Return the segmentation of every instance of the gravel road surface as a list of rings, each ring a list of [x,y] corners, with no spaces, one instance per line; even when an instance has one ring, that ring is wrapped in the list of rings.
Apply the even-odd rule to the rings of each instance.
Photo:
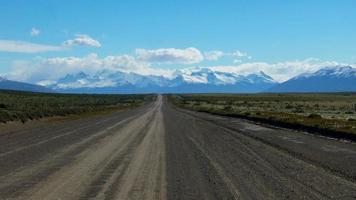
[[[22,129],[11,130],[1,129],[0,136],[0,199],[68,200],[75,199],[239,199],[356,199],[356,143],[335,140],[305,133],[261,125],[243,120],[216,116],[179,109],[169,104],[165,96],[158,96],[155,102],[133,110],[55,123],[42,124],[38,126],[23,125]]]

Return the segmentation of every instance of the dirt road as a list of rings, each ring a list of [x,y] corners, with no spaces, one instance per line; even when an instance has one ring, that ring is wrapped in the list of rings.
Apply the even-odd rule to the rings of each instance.
[[[304,133],[258,125],[242,120],[225,118],[178,109],[169,104],[165,97],[159,96],[155,102],[134,110],[52,124],[38,126],[0,133],[0,199],[61,199],[65,200],[76,199],[356,199],[356,144],[319,137]]]

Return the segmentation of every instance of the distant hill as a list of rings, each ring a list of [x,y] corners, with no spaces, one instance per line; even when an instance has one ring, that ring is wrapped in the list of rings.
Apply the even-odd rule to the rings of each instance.
[[[287,92],[356,92],[356,69],[349,66],[337,66],[333,67],[326,67],[319,70],[313,73],[305,73],[297,76],[287,81],[277,85],[265,91],[268,92],[282,92],[280,93]]]
[[[32,92],[48,92],[46,93],[54,92],[54,91],[50,89],[43,86],[32,84],[21,82],[8,80],[0,77],[0,89],[9,90],[27,91]]]

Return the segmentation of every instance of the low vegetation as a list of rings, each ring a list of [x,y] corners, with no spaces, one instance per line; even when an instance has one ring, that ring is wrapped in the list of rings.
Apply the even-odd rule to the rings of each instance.
[[[193,110],[228,116],[239,117],[256,121],[270,123],[276,125],[280,125],[293,128],[298,128],[321,132],[327,132],[351,134],[356,134],[356,94],[352,93],[336,93],[332,94],[197,94],[175,95],[170,95],[170,100],[175,104],[180,107]]]
[[[153,99],[154,95],[97,95],[75,94],[55,94],[33,93],[28,92],[6,91],[0,91],[0,122],[4,123],[10,121],[20,121],[25,122],[29,120],[37,119],[45,117],[60,116],[64,116],[74,114],[88,113],[124,109],[131,108],[139,106]]]

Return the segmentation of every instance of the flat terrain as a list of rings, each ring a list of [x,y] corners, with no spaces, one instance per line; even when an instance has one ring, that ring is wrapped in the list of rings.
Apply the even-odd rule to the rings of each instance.
[[[347,138],[356,141],[356,93],[287,93],[283,94],[265,93],[258,94],[192,94],[170,95],[170,99],[177,106],[188,109],[226,116],[233,116],[276,125],[301,130],[315,131],[324,135],[328,134],[334,137]]]
[[[156,101],[136,109],[35,127],[25,124],[23,129],[14,131],[9,130],[0,132],[0,199],[163,199],[356,199],[356,143],[334,140],[300,132],[262,126],[244,120],[221,117],[179,109],[168,103],[166,97],[158,96]]]
[[[151,100],[153,96],[148,94],[134,95],[103,94],[71,94],[49,93],[40,93],[4,90],[0,90],[0,123],[18,121],[25,123],[26,121],[48,117],[53,117],[83,114],[91,114],[101,112],[137,107]]]

